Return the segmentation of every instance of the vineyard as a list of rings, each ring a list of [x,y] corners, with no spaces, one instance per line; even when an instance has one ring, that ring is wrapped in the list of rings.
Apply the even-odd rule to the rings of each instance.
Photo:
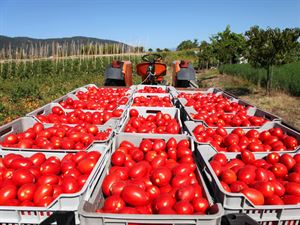
[[[104,81],[103,76],[106,66],[114,59],[130,60],[133,64],[133,68],[139,60],[141,56],[127,56],[108,56],[88,58],[50,60],[16,61],[0,63],[0,124],[4,123],[29,112],[36,108],[52,101],[61,95],[85,84],[92,83],[102,86]],[[138,77],[134,75],[133,79],[137,82]]]

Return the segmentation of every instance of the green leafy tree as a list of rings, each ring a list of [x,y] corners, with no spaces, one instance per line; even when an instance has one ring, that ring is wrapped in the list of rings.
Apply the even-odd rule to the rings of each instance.
[[[154,49],[150,48],[149,47],[148,52],[153,52],[153,50]]]
[[[270,94],[272,85],[273,67],[275,65],[280,65],[288,63],[291,59],[290,54],[299,45],[298,41],[300,33],[300,29],[298,28],[293,29],[287,28],[281,31],[279,28],[271,29],[273,28],[268,28],[265,30],[258,27],[260,26],[255,26],[249,29],[251,30],[244,32],[247,40],[247,57],[251,65],[257,68],[265,68],[267,71],[267,79],[266,90],[268,94]]]
[[[227,64],[225,63],[233,64],[239,62],[239,60],[243,55],[244,54],[246,45],[245,38],[242,34],[238,34],[233,32],[230,30],[230,26],[227,26],[225,30],[223,32],[219,32],[217,35],[213,35],[210,39],[212,43],[212,47],[214,52],[215,53],[217,58],[221,64]]]
[[[159,48],[156,48],[156,52],[161,52],[163,51]]]
[[[209,43],[205,41],[203,41],[200,43],[198,57],[199,63],[198,61],[199,67],[199,68],[203,69],[204,68],[208,69],[210,65],[215,63],[216,62],[215,53],[214,55],[212,44]]]
[[[199,47],[198,46],[198,40],[196,39],[193,40],[195,41],[190,40],[186,40],[181,42],[177,47],[177,49],[178,51],[191,49]]]
[[[163,51],[165,52],[169,52],[171,51],[167,48],[164,48]]]

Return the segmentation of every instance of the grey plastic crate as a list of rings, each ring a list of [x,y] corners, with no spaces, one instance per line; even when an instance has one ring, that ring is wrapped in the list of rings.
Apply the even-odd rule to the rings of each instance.
[[[172,93],[174,98],[177,98],[180,93],[195,94],[199,93],[204,94],[208,94],[212,93],[215,94],[222,91],[220,90],[222,89],[216,88],[210,88],[206,90],[189,90],[175,89],[176,91],[177,92],[173,91]]]
[[[266,123],[261,127],[257,129],[254,130],[256,130],[261,133],[261,132],[266,131],[272,128],[278,128],[282,129],[284,133],[297,139],[299,145],[295,150],[291,151],[284,151],[285,153],[294,152],[300,149],[300,133],[280,123],[281,122],[271,121],[273,122],[268,122]],[[203,125],[207,127],[203,122],[197,122],[189,121],[185,121],[184,124],[187,131],[189,135],[191,135],[195,143],[199,145],[204,144],[211,144],[204,142],[198,142],[193,133],[193,130],[199,125]],[[229,128],[231,129],[226,129],[227,132],[230,133],[235,129],[233,128]],[[244,128],[242,129],[246,132],[252,129],[250,128]],[[213,146],[211,147],[214,149],[215,149]]]
[[[234,193],[226,192],[223,188],[218,178],[211,167],[209,161],[216,153],[214,149],[209,145],[198,145],[196,152],[197,156],[197,160],[203,169],[202,173],[205,174],[204,177],[207,178],[207,183],[210,187],[212,194],[218,201],[222,203],[226,214],[231,213],[245,213],[252,218],[257,221],[264,224],[269,221],[279,223],[277,224],[282,224],[286,221],[291,222],[291,221],[298,222],[294,224],[297,224],[300,220],[300,205],[270,205],[256,206],[251,203],[246,196],[241,193]],[[236,158],[240,153],[226,153],[227,158],[230,159]],[[254,153],[256,159],[263,158],[270,153]],[[279,152],[280,155],[287,153],[285,152]],[[290,153],[293,157],[296,153]]]
[[[92,84],[88,85],[87,85],[83,87],[78,88],[68,93],[68,94],[72,94],[76,95],[79,91],[88,92],[88,88],[91,87],[96,87],[98,89],[103,89],[108,88],[116,90],[117,89],[124,89],[127,87],[114,88],[116,87],[97,87],[96,85]],[[125,96],[130,96],[132,95],[134,91],[133,90],[129,88],[126,93]]]
[[[192,224],[215,225],[220,224],[221,220],[221,216],[223,215],[223,210],[220,204],[214,204],[203,179],[202,176],[198,169],[198,179],[202,185],[204,190],[204,194],[207,198],[211,207],[212,214],[208,215],[152,215],[130,214],[119,214],[97,213],[95,211],[97,208],[103,206],[104,198],[101,189],[102,183],[109,170],[111,163],[110,158],[106,164],[106,168],[103,172],[95,189],[91,195],[89,199],[82,202],[79,207],[79,214],[81,225],[111,225],[116,224],[120,225],[122,224],[126,225],[131,223],[138,224],[171,224],[175,225],[180,224]],[[138,146],[141,141],[145,138],[149,138],[151,139],[156,138],[163,139],[167,141],[173,136],[177,141],[185,139],[191,139],[187,136],[183,135],[161,135],[161,137],[155,137],[152,135],[146,135],[138,137],[134,135],[130,134],[120,134],[116,136],[113,147],[113,150],[116,149],[123,140],[129,141]]]
[[[56,106],[60,107],[65,113],[70,113],[77,109],[67,109],[63,108],[60,104],[56,103],[50,103],[46,105],[27,114],[26,116],[30,116],[32,117],[39,122],[42,122],[35,116],[42,115],[47,115],[51,113],[52,113],[52,108]],[[99,126],[105,126],[109,127],[114,128],[121,122],[119,121],[123,121],[126,114],[127,106],[121,105],[116,108],[118,109],[122,109],[124,110],[120,118],[112,118],[107,121],[102,125],[96,125]],[[82,110],[80,111],[86,112],[90,112],[92,113],[97,112],[101,112],[101,110]],[[69,125],[75,125],[73,124],[66,124]]]
[[[135,98],[137,97],[141,97],[142,96],[147,98],[149,97],[156,96],[160,98],[167,97],[171,98],[170,99],[170,101],[173,105],[173,107],[175,107],[172,95],[168,93],[134,93],[132,97],[132,100],[130,104],[131,107],[133,103]]]
[[[53,213],[59,211],[74,211],[76,216],[76,224],[79,224],[78,213],[77,213],[80,202],[84,200],[87,200],[98,181],[100,176],[103,171],[108,158],[111,145],[98,144],[94,144],[88,151],[97,151],[101,152],[101,156],[98,161],[82,189],[79,192],[71,194],[62,194],[58,197],[47,207],[33,207],[11,206],[0,206],[0,224],[39,224]],[[25,157],[29,157],[37,152],[33,152],[24,151],[4,151],[0,150],[0,156],[3,157],[6,155],[11,153],[20,154]],[[44,153],[47,159],[52,156],[55,156],[61,159],[67,154],[65,153],[61,153],[50,151]]]
[[[135,109],[140,113],[138,114],[144,117],[145,117],[149,115],[154,115],[159,112],[161,112],[164,114],[168,113],[169,114],[170,114],[172,118],[176,118],[177,121],[181,128],[181,133],[183,133],[183,127],[180,116],[180,112],[179,109],[175,108],[165,107],[166,108],[150,107],[130,107],[127,112],[127,116],[124,122],[121,126],[119,130],[119,132],[124,132],[126,126],[130,118],[129,113],[130,109]],[[135,133],[137,135],[144,134],[146,133]],[[158,135],[162,135],[160,134],[155,134]]]
[[[144,89],[145,87],[158,88],[160,87],[161,88],[166,91],[167,91],[167,93],[169,92],[168,87],[169,86],[163,85],[136,85],[135,93],[140,93],[137,91]]]
[[[261,110],[256,108],[255,108],[252,107],[247,110],[247,115],[250,116],[255,116],[262,117],[267,120],[272,121],[281,121],[281,118],[276,116],[272,114]],[[201,122],[208,126],[205,121],[201,120],[194,119],[192,115],[193,114],[197,114],[197,112],[194,108],[190,107],[185,107],[181,110],[185,112],[182,112],[184,120],[190,120],[196,122]],[[258,129],[261,127],[257,126],[250,126],[248,127],[242,127],[240,128],[254,129]],[[224,127],[228,129],[233,129],[238,127]],[[212,127],[218,127],[216,126],[209,126]]]
[[[30,117],[22,117],[20,118],[15,120],[11,122],[0,127],[0,141],[3,141],[6,135],[11,134],[11,133],[15,134],[23,132],[32,127],[37,122],[34,118]],[[112,138],[114,134],[114,129],[108,126],[97,126],[99,131],[104,131],[109,128],[113,129],[112,130],[111,133],[106,140],[95,140],[94,143],[108,143]],[[44,149],[36,149],[28,148],[30,149],[23,148],[25,149],[20,149],[18,150],[27,151],[37,151],[46,152],[50,150]],[[79,151],[77,150],[73,150],[57,149],[53,149],[50,151],[54,152],[62,152]],[[17,148],[9,147],[4,147],[0,145],[0,149],[8,151],[16,149]],[[47,128],[54,126],[54,124],[44,124],[44,127]],[[86,148],[86,150],[89,150],[93,143]],[[71,124],[68,126],[75,126],[77,125]]]
[[[51,102],[54,103],[59,103],[66,100],[68,98],[70,98],[74,100],[79,100],[78,97],[77,97],[73,94],[67,94]]]

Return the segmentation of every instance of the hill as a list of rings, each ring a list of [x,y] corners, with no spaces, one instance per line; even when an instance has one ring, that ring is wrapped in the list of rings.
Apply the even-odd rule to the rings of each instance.
[[[112,40],[94,38],[90,37],[79,36],[60,38],[56,38],[40,39],[25,37],[11,37],[0,35],[0,58],[10,58],[10,54],[14,58],[24,58],[58,56],[64,55],[64,56],[80,54],[84,53],[88,54],[97,53],[112,53],[113,50],[115,53],[122,52],[130,52],[135,48],[131,46],[124,43]]]

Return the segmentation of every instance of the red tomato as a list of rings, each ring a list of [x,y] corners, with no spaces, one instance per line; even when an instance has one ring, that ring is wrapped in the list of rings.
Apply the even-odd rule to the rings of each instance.
[[[263,194],[265,198],[268,197],[269,197],[273,196],[275,192],[275,188],[273,183],[271,182],[256,182],[252,187],[259,191]]]
[[[67,176],[63,178],[62,185],[62,189],[63,193],[75,193],[79,191],[79,186],[77,181],[76,178],[69,176]]]
[[[58,175],[60,172],[60,168],[56,163],[48,162],[44,162],[40,167],[40,172],[45,175],[48,174],[54,174]]]
[[[233,170],[229,169],[224,170],[221,174],[221,178],[220,176],[221,181],[225,182],[227,184],[231,184],[237,180],[237,178],[236,174]]]
[[[222,153],[218,153],[214,155],[212,159],[213,160],[214,160],[220,163],[222,167],[223,166],[226,165],[227,160],[226,156]]]
[[[292,169],[296,163],[295,159],[290,155],[288,154],[285,154],[281,155],[281,156],[279,160],[279,162],[285,165],[288,170]]]
[[[167,185],[170,181],[172,177],[172,172],[166,167],[162,167],[155,169],[152,171],[151,180],[153,184],[159,186],[159,187]]]
[[[39,186],[38,186],[34,194],[33,198],[33,202],[36,204],[38,204],[44,197],[48,196],[52,196],[53,194],[53,190],[54,190],[52,185],[48,184],[44,184]]]
[[[150,201],[150,199],[148,193],[147,193],[139,187],[135,185],[126,185],[121,193],[121,198],[128,204],[134,206],[142,206],[147,205]]]
[[[35,178],[33,174],[28,170],[24,169],[19,169],[15,171],[14,170],[12,177],[12,181],[18,186],[22,186],[24,184],[33,183],[35,182]]]
[[[264,198],[263,194],[259,191],[253,188],[246,188],[241,191],[254,205],[263,205],[264,203]]]
[[[193,210],[193,206],[188,202],[190,201],[188,201],[182,200],[184,201],[179,201],[175,203],[173,207],[177,214],[193,214],[194,208]]]
[[[190,201],[195,197],[195,193],[194,186],[192,185],[187,185],[189,186],[181,187],[181,188],[177,190],[176,195],[177,200],[183,200]]]
[[[80,161],[79,162],[77,166],[77,169],[83,174],[90,174],[93,169],[97,163],[97,160],[89,158],[85,158]]]
[[[160,212],[158,211],[162,208],[172,208],[176,202],[175,198],[169,193],[161,193],[157,198],[153,200],[153,210],[156,212]]]
[[[285,205],[299,205],[300,203],[300,198],[299,196],[291,195],[285,195],[281,198]]]
[[[300,197],[300,184],[298,183],[293,182],[289,182],[287,183],[286,183],[284,187],[285,187],[285,194],[291,195],[295,195]]]
[[[24,201],[32,201],[34,196],[35,191],[37,187],[37,185],[32,183],[28,183],[30,184],[25,184],[21,186],[18,190],[17,195],[19,200],[23,202]]]
[[[110,194],[111,188],[113,184],[119,181],[120,181],[120,177],[118,175],[112,174],[110,174],[106,176],[103,181],[102,186],[102,190],[105,196],[109,196]]]
[[[114,196],[110,196],[107,198],[105,200],[103,208],[104,212],[109,213],[117,213],[124,208],[125,208],[126,204],[125,203],[119,196],[113,195]]]
[[[140,161],[142,162],[139,162],[132,166],[129,171],[129,175],[131,178],[138,179],[142,178],[148,173],[149,163],[145,161]]]
[[[130,109],[129,113],[130,117],[137,117],[139,114],[139,112],[135,109]]]
[[[245,150],[241,152],[241,157],[244,163],[249,164],[253,163],[255,161],[255,157],[253,153],[251,151]]]
[[[205,198],[201,197],[196,197],[198,198],[194,198],[192,202],[193,207],[195,212],[202,213],[206,213],[207,209],[209,208],[209,204],[207,200]]]
[[[281,198],[277,195],[275,195],[265,198],[265,205],[284,205],[284,203]]]
[[[254,181],[256,176],[255,169],[252,169],[248,167],[245,167],[239,170],[237,176],[238,174],[238,180],[244,182],[245,184],[249,184],[253,182]]]
[[[9,201],[10,200],[15,199],[17,196],[17,187],[13,185],[7,185],[3,186],[0,190],[0,205],[2,205]]]
[[[288,171],[285,165],[284,165],[280,163],[275,163],[271,168],[271,172],[273,172],[273,173],[277,178],[281,178],[285,177],[288,173]]]
[[[233,182],[230,186],[231,191],[234,193],[238,193],[242,191],[244,189],[248,187],[249,186],[245,183],[241,181],[237,181]]]

